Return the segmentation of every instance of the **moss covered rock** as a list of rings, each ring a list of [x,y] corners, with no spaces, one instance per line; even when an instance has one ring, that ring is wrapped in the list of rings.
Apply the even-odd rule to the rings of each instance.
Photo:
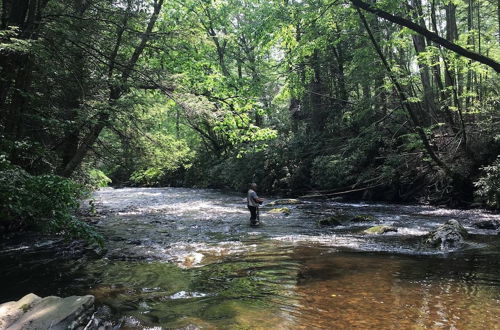
[[[367,229],[363,231],[363,233],[368,234],[372,234],[379,235],[384,234],[388,232],[397,232],[397,228],[391,226],[377,225],[379,226],[374,226]]]

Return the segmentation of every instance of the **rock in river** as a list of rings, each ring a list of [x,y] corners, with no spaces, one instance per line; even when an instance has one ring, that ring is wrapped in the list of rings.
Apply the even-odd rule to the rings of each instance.
[[[7,302],[0,305],[0,329],[16,330],[41,329],[76,329],[78,326],[85,325],[93,311],[94,297],[90,295],[84,296],[72,296],[64,298],[50,296],[43,298],[31,293],[22,298],[18,301]]]
[[[363,231],[363,233],[368,234],[374,234],[379,235],[384,234],[390,232],[397,232],[397,228],[389,226],[377,225],[379,226],[374,226],[367,229]]]
[[[318,225],[323,226],[339,226],[343,224],[344,223],[335,216],[331,216],[329,217],[328,217],[320,219],[317,221]]]
[[[474,223],[474,225],[476,228],[483,229],[488,229],[495,230],[500,228],[500,221],[498,220],[491,220],[487,219],[489,220],[484,220]]]
[[[443,250],[455,249],[463,245],[465,239],[468,235],[467,230],[456,220],[452,219],[447,222],[428,234],[427,235],[424,241],[425,245],[435,248],[439,248]]]

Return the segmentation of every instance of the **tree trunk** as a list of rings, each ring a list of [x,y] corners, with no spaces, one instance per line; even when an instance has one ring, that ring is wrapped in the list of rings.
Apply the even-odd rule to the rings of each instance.
[[[334,78],[337,83],[336,94],[339,99],[343,101],[348,101],[348,94],[346,85],[345,72],[345,61],[341,45],[336,47],[332,45],[332,51],[336,58],[336,64],[334,70],[335,74]]]
[[[473,7],[474,1],[470,0],[468,1],[467,24],[467,30],[469,34],[467,41],[468,45],[472,45],[474,50],[475,47],[474,44],[474,38],[471,34],[473,29]],[[469,60],[468,64],[466,80],[466,94],[465,105],[466,109],[470,108],[472,98],[471,98],[470,94],[472,90],[472,80],[471,61]]]
[[[321,133],[324,129],[327,116],[326,110],[324,106],[323,100],[324,88],[321,73],[320,61],[318,51],[316,50],[311,57],[311,65],[313,69],[314,73],[313,81],[311,82],[309,87],[309,91],[311,122],[314,133]]]
[[[83,83],[86,79],[86,60],[84,52],[80,47],[73,49],[67,49],[67,56],[69,60],[69,66],[71,69],[71,74],[67,78],[67,84],[65,96],[63,103],[65,111],[63,119],[69,122],[75,122],[78,116],[78,112],[83,102],[86,92]],[[73,157],[77,152],[80,142],[79,140],[81,127],[75,127],[74,123],[73,126],[64,138],[61,148],[61,163],[56,173],[62,172],[71,161]],[[72,21],[72,23],[68,28],[75,32],[77,36],[84,38],[85,13],[89,7],[89,3],[82,0],[74,1],[74,15],[79,18]]]
[[[447,122],[451,129],[457,135],[459,132],[456,126],[452,111],[450,110],[451,98],[451,94],[449,90],[445,89],[441,76],[441,66],[437,64],[433,66],[433,75],[437,86],[439,91],[440,101],[443,114],[445,122]],[[434,0],[431,3],[431,22],[433,29],[436,34],[438,33],[437,21],[436,16],[436,6]],[[441,60],[440,59],[439,55],[432,60],[437,63]],[[446,74],[446,60],[447,59],[443,58],[443,62],[445,67],[445,76]],[[439,49],[440,45],[436,44]]]
[[[451,42],[455,42],[458,38],[457,26],[456,21],[456,5],[450,2],[445,6],[446,14],[446,39]],[[451,71],[446,68],[445,81],[445,86],[449,88],[455,88],[453,80],[453,75]]]
[[[430,80],[429,67],[425,64],[423,64],[419,59],[418,63],[421,81],[423,89],[423,94],[424,103],[427,114],[426,123],[429,124],[432,122],[432,118],[436,115],[436,106],[434,102],[434,92],[433,92]],[[413,34],[412,37],[414,46],[417,56],[421,53],[425,51],[426,47],[425,39],[422,35],[418,34]],[[425,26],[423,19],[421,4],[421,0],[412,0],[412,5],[415,10],[413,11],[414,19],[420,20],[420,25]]]

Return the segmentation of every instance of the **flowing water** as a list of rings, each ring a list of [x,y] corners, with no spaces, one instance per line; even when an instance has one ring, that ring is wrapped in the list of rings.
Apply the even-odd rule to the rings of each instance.
[[[123,329],[219,328],[224,329],[441,329],[500,329],[500,236],[496,230],[476,230],[472,223],[480,220],[499,219],[498,215],[476,210],[464,211],[429,207],[358,203],[352,204],[329,201],[305,201],[296,205],[287,205],[291,215],[269,213],[265,204],[261,211],[262,227],[250,227],[243,197],[211,190],[171,188],[127,188],[101,190],[95,194],[97,208],[96,225],[107,241],[105,257],[93,257],[88,253],[80,253],[81,258],[76,261],[71,250],[53,251],[59,242],[45,242],[35,247],[11,243],[1,248],[0,302],[16,299],[30,292],[42,295],[94,294],[101,313]],[[471,234],[464,248],[457,251],[437,251],[421,246],[422,235],[452,218],[462,223]],[[365,221],[334,227],[319,227],[317,220],[340,211],[372,216]],[[381,224],[395,226],[399,231],[380,235],[362,234],[364,228]]]

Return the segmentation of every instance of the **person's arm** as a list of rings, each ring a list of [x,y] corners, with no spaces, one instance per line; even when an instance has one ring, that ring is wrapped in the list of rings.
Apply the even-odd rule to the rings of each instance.
[[[260,204],[263,202],[263,199],[258,197],[256,192],[254,191],[250,194],[250,198],[254,201],[253,202]]]
[[[256,193],[255,191],[252,195],[253,200],[257,203],[260,204],[262,204],[264,200],[263,198],[259,198]]]

